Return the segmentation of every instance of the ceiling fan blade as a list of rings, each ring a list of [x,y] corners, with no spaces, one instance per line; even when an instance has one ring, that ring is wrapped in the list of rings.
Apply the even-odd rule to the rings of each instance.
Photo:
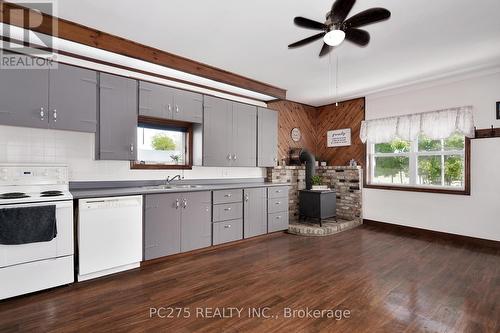
[[[329,44],[323,43],[323,46],[319,54],[320,57],[322,57],[328,54],[333,48],[334,47],[327,45]]]
[[[369,43],[370,39],[370,36],[368,32],[364,30],[354,28],[350,28],[344,31],[346,35],[345,38],[346,39],[352,42],[361,46],[365,46]]]
[[[302,46],[314,41],[315,41],[323,37],[326,33],[327,32],[322,32],[317,34],[288,45],[288,48],[293,48]]]
[[[333,3],[332,8],[330,14],[331,19],[334,24],[337,24],[343,22],[351,10],[356,0],[337,0]]]
[[[355,28],[370,24],[381,21],[386,20],[390,18],[391,14],[387,9],[381,8],[372,8],[361,12],[351,17],[344,22],[345,28]]]
[[[322,30],[326,30],[327,28],[325,24],[312,20],[302,17],[295,17],[294,19],[294,23],[298,26],[305,28],[311,29]]]

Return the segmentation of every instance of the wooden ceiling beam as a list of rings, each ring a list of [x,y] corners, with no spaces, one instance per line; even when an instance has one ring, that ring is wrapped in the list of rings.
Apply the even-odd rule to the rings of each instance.
[[[42,23],[35,27],[29,27],[28,22],[35,22],[40,20],[40,13],[18,5],[0,0],[0,22],[20,27],[92,47],[159,65],[234,86],[263,94],[280,99],[286,99],[286,90],[218,68],[195,61],[158,49],[107,33],[73,22],[46,14],[42,14]],[[26,20],[27,16],[31,20]]]

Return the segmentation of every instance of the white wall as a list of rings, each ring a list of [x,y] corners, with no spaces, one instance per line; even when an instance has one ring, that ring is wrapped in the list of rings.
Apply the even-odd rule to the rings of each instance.
[[[471,151],[471,195],[467,196],[369,189],[363,189],[363,218],[372,220],[456,234],[500,241],[500,138],[472,140]],[[476,128],[500,127],[500,120],[495,120],[495,102],[500,100],[500,70],[496,69],[466,77],[448,79],[390,91],[366,97],[366,119],[373,119],[390,116],[412,113],[430,111],[453,106],[473,105]]]
[[[238,178],[250,178],[265,177],[265,168],[227,168],[195,167],[191,170],[130,170],[130,163],[126,161],[94,161],[94,134],[64,131],[5,126],[0,126],[0,163],[60,163],[69,165],[70,180],[75,181],[106,180],[141,180],[162,179],[170,175],[182,174],[187,179]]]

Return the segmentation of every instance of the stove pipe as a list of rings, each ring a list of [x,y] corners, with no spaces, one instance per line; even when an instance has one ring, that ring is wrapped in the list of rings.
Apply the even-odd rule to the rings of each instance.
[[[305,162],[305,166],[306,176],[305,174],[306,187],[307,191],[312,189],[312,179],[311,179],[315,174],[315,158],[308,150],[304,149],[303,149],[300,154],[300,158],[299,156],[301,162]]]

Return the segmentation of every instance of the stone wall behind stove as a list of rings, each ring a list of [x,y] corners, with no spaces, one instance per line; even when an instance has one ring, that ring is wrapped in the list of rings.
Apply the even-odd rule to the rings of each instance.
[[[336,191],[337,199],[337,217],[346,220],[361,219],[362,206],[361,189],[363,171],[361,167],[335,166],[327,166],[325,167],[316,167],[316,174],[323,178],[323,184],[328,186]],[[298,222],[299,212],[299,190],[305,189],[305,166],[280,166],[267,169],[267,181],[289,183],[291,187],[290,190],[289,208],[290,212],[290,223],[294,223]]]

